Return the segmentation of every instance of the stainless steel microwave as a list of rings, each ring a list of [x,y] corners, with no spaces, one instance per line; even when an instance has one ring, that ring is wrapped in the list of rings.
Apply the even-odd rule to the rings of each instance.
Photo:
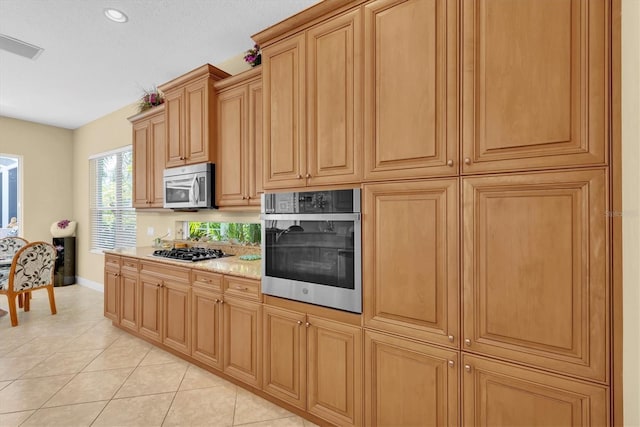
[[[262,292],[266,294],[343,310],[358,313],[362,311],[360,189],[264,194],[262,198]]]
[[[164,208],[191,210],[215,208],[215,166],[211,163],[202,163],[165,169],[163,175],[164,197]]]

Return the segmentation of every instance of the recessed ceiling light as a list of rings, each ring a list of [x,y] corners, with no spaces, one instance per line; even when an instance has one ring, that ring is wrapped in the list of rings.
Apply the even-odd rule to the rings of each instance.
[[[126,14],[121,11],[117,9],[111,8],[105,8],[104,11],[105,16],[112,21],[119,23],[124,23],[128,21],[128,18]]]

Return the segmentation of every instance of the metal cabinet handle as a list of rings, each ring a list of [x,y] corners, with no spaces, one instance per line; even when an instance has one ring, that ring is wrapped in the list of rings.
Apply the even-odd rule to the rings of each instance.
[[[465,371],[467,372],[471,372],[472,369],[471,365],[466,364],[464,367]]]
[[[304,323],[302,321],[298,320],[297,322],[298,326],[300,326]]]
[[[307,328],[311,326],[312,325],[308,322],[306,322],[305,325]]]
[[[455,366],[455,362],[453,360],[449,360],[448,363],[449,367],[453,367]]]
[[[464,162],[466,165],[470,165],[471,163],[471,158],[467,157],[464,158]]]
[[[471,340],[469,339],[465,339],[464,342],[466,346],[471,346]]]
[[[447,162],[447,166],[452,167],[454,164],[453,160],[449,159]]]
[[[233,286],[233,289],[243,291],[248,291],[249,289],[248,287],[238,286]]]
[[[301,174],[297,174],[296,178],[299,179],[303,178],[302,177]]]
[[[311,178],[311,176],[308,172],[306,175],[306,178]]]
[[[453,335],[449,335],[448,338],[449,342],[454,342],[454,337]]]

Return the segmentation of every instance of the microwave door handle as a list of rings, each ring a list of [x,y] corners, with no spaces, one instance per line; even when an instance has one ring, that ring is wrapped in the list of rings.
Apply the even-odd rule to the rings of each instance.
[[[197,203],[200,201],[198,199],[200,191],[199,190],[199,183],[197,177],[198,176],[194,177],[191,188],[192,188],[193,198],[194,202]]]

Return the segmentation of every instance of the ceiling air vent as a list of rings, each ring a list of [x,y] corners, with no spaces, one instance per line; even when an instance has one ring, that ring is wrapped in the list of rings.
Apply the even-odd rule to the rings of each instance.
[[[0,33],[0,49],[16,54],[20,56],[34,60],[41,54],[44,49],[39,47],[22,41],[5,35]]]

